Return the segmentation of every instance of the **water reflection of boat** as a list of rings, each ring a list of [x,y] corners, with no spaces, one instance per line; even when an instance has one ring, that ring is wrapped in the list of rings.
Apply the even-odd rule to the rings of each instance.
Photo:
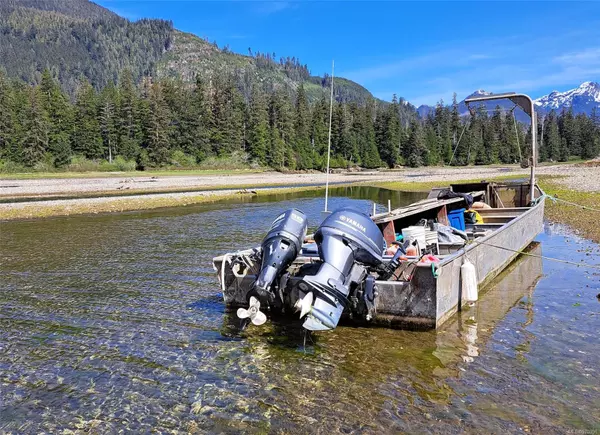
[[[466,362],[472,362],[475,357],[479,356],[482,346],[491,335],[497,323],[502,320],[509,311],[527,295],[528,299],[524,303],[527,309],[527,323],[532,322],[533,310],[531,296],[534,289],[543,273],[541,256],[542,252],[541,244],[534,241],[526,252],[534,256],[523,256],[513,263],[498,277],[483,289],[483,295],[479,300],[476,306],[467,307],[445,324],[442,330],[443,334],[436,335],[436,355],[445,365],[457,357],[452,350],[463,348],[462,360]],[[445,349],[451,349],[449,356]]]

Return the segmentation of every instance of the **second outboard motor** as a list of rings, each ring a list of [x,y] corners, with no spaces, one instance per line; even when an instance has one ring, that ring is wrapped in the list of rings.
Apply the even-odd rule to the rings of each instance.
[[[310,330],[325,330],[335,328],[348,301],[347,297],[352,284],[358,284],[364,280],[367,274],[364,266],[378,266],[382,261],[382,256],[385,243],[382,233],[368,215],[352,209],[344,208],[335,211],[325,219],[315,234],[315,242],[317,243],[322,263],[316,275],[305,275],[299,284],[299,288],[305,295],[299,306],[313,304],[310,308],[305,306],[302,313],[308,313],[303,326]],[[304,299],[309,301],[303,304]]]
[[[254,292],[263,303],[272,304],[274,295],[271,290],[274,281],[284,273],[297,256],[301,249],[302,244],[306,235],[308,222],[304,213],[296,209],[290,209],[278,216],[272,224],[269,231],[263,240],[262,245],[262,262],[260,272],[254,285]]]

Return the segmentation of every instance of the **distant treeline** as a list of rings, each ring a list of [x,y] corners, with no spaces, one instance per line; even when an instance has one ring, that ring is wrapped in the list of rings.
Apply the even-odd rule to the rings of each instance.
[[[278,169],[323,169],[326,163],[330,103],[324,98],[309,106],[303,85],[299,86],[294,99],[285,91],[268,93],[258,87],[245,99],[232,77],[216,77],[208,83],[198,79],[193,86],[176,80],[154,80],[146,77],[137,85],[130,70],[121,74],[117,86],[110,83],[98,93],[85,79],[80,82],[72,102],[47,70],[43,72],[39,85],[31,85],[0,75],[0,170],[22,167],[46,169],[67,167],[75,159],[101,160],[129,162],[128,168],[172,166],[192,167],[208,159],[248,156],[248,161]],[[332,167],[357,165],[368,168],[399,165],[418,166],[424,165],[513,163],[528,155],[530,144],[526,130],[498,108],[489,115],[482,106],[470,120],[466,129],[455,100],[451,106],[439,105],[425,120],[419,120],[413,107],[394,97],[390,104],[381,104],[372,99],[361,105],[354,103],[334,103],[332,124]],[[584,158],[596,157],[600,149],[600,124],[595,112],[590,116],[551,112],[539,125],[541,141],[540,159],[565,160],[572,156]]]

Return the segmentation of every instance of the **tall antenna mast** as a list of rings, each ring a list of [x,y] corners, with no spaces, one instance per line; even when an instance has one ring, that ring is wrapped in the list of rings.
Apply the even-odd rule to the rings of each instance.
[[[332,59],[331,89],[330,102],[329,124],[328,143],[327,161],[326,176],[325,208],[324,211],[328,213],[328,191],[329,181],[330,159],[331,144],[332,124],[333,98],[334,74],[334,62]]]

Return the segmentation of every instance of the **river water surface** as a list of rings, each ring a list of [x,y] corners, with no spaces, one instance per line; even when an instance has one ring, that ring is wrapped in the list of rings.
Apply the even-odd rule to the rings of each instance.
[[[517,262],[489,287],[477,306],[459,313],[439,331],[424,332],[342,327],[330,332],[306,335],[298,323],[272,323],[240,330],[239,321],[223,305],[210,259],[221,253],[259,244],[271,221],[285,208],[296,207],[306,212],[314,229],[324,203],[319,193],[308,192],[166,210],[0,223],[0,432],[26,433],[76,431],[83,433],[147,432],[370,433],[566,433],[600,433],[600,302],[600,275],[595,271],[529,257]],[[600,264],[599,247],[558,226],[547,225],[534,253]],[[372,199],[381,204],[403,205],[421,198],[421,194],[402,193],[373,188],[335,188],[330,209],[351,203],[367,212],[372,209]]]

